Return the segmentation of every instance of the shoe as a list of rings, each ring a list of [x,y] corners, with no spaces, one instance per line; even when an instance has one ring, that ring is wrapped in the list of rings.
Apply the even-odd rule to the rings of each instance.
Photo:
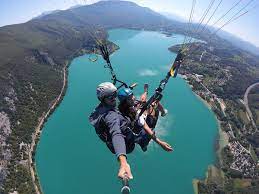
[[[168,111],[169,110],[165,109],[163,110],[165,111],[161,112],[161,116],[164,117],[167,115]]]
[[[148,94],[148,90],[149,86],[146,82],[144,85],[144,92],[147,92]]]
[[[138,143],[144,153],[145,152],[147,151],[147,146],[149,145],[145,144],[147,143],[142,142]]]
[[[147,150],[147,145],[145,146],[140,146],[143,152],[146,152]]]

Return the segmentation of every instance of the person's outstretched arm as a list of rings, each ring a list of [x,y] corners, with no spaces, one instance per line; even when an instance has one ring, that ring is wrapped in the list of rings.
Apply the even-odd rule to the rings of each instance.
[[[170,144],[167,144],[169,143],[163,141],[156,137],[154,130],[153,132],[152,129],[147,125],[146,121],[143,126],[144,129],[146,133],[150,136],[151,136],[152,139],[164,149],[164,150],[170,152],[168,151],[173,151],[173,149]]]
[[[133,179],[133,177],[131,171],[130,166],[127,162],[126,156],[122,155],[121,154],[118,158],[118,160],[120,164],[120,168],[118,173],[118,177],[122,179],[126,176],[128,177],[126,178]]]
[[[118,116],[115,112],[110,112],[105,118],[105,124],[106,122],[108,129],[109,127],[109,132],[111,136],[112,142],[116,156],[120,164],[119,172],[118,173],[118,177],[122,178],[126,175],[129,179],[133,179],[129,164],[127,163],[126,150],[126,146],[124,136],[121,131],[120,126],[120,120]]]

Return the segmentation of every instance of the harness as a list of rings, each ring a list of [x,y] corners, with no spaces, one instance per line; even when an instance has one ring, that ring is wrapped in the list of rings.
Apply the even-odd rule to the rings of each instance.
[[[96,127],[95,128],[96,133],[101,140],[106,143],[107,142],[111,142],[111,138],[109,134],[107,125],[105,124],[104,119],[107,115],[109,113],[105,113],[105,114],[101,116],[100,121],[97,123],[100,124]]]
[[[112,153],[115,154],[115,151],[112,142],[112,138],[109,132],[109,129],[105,122],[105,117],[109,114],[107,113],[109,112],[105,113],[99,118],[98,124],[95,128],[96,133],[100,139],[104,142]],[[134,140],[134,134],[132,130],[132,123],[131,123],[129,118],[126,118],[124,119],[128,121],[124,123],[126,124],[122,126],[121,127],[122,132],[125,136],[126,150],[127,153],[131,153],[134,149],[135,145]],[[121,113],[115,110],[115,112]]]

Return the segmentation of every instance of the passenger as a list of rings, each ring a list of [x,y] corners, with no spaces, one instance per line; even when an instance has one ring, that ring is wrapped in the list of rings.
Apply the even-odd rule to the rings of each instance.
[[[126,176],[130,179],[134,178],[133,177],[130,168],[130,166],[127,161],[127,154],[132,152],[135,147],[135,143],[138,143],[145,152],[150,139],[152,139],[160,145],[164,150],[168,151],[172,151],[172,147],[168,144],[164,142],[157,138],[155,134],[147,125],[143,119],[140,119],[138,125],[142,126],[146,130],[142,130],[136,135],[133,131],[133,127],[132,120],[128,116],[124,115],[116,109],[116,105],[117,89],[112,83],[108,82],[104,82],[97,87],[97,96],[100,102],[100,103],[91,114],[89,118],[90,123],[94,126],[97,134],[101,140],[105,142],[110,151],[115,154],[120,164],[119,172],[118,173],[118,177],[123,178]]]
[[[149,110],[144,113],[138,118],[137,119],[137,115],[140,111],[141,106],[141,102],[137,100],[133,94],[132,90],[129,88],[124,88],[118,91],[118,98],[120,102],[119,106],[118,107],[123,116],[128,117],[132,120],[130,121],[135,123],[132,130],[135,136],[135,142],[139,144],[144,152],[145,151],[146,151],[149,143],[152,138],[156,143],[157,143],[166,151],[172,151],[173,149],[169,144],[163,141],[156,137],[154,130],[158,117],[159,112],[158,111],[158,107],[154,107],[159,103],[153,104],[155,106],[150,108],[154,110]],[[146,100],[147,90],[147,86],[145,86],[144,89],[145,90],[143,95],[141,96],[141,100]],[[161,103],[160,105],[160,109],[162,107]]]

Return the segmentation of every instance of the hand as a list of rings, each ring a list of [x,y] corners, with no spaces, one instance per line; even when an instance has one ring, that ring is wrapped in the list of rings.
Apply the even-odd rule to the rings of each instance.
[[[173,149],[171,146],[171,144],[170,146],[167,142],[161,141],[159,144],[164,150],[169,152],[174,150]]]
[[[130,166],[127,162],[126,164],[121,164],[118,174],[118,177],[122,179],[126,176],[128,179],[133,179],[133,177],[131,171]]]

